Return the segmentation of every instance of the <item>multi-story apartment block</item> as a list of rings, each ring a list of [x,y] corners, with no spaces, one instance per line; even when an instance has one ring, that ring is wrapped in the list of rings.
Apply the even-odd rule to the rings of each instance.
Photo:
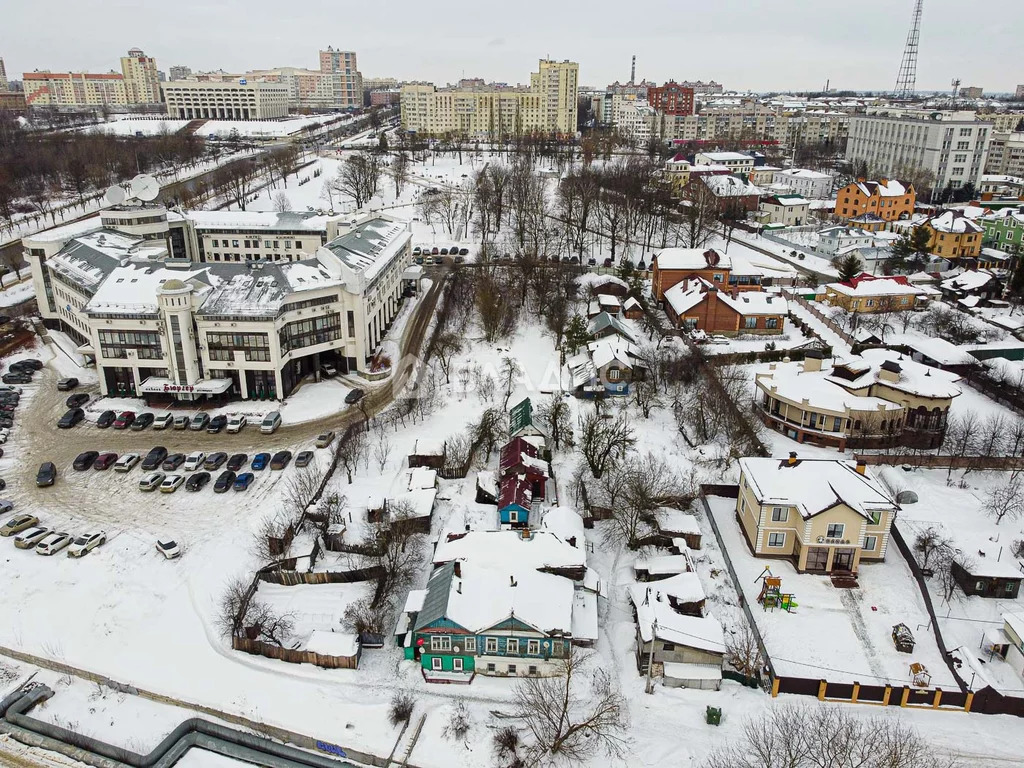
[[[354,108],[361,107],[363,103],[363,88],[362,75],[358,70],[356,52],[335,50],[330,45],[328,49],[319,51],[320,72],[330,77],[330,83],[332,91],[332,107],[337,108]]]
[[[96,229],[77,223],[24,239],[40,312],[46,325],[61,328],[80,343],[81,353],[95,359],[102,393],[195,400],[205,397],[286,397],[304,376],[315,374],[327,360],[346,372],[364,371],[400,307],[403,273],[411,260],[409,225],[379,215],[346,225],[308,258],[290,262],[229,260],[200,263],[170,256],[168,211],[159,204],[117,206],[102,212]]]
[[[227,119],[256,120],[285,117],[289,110],[290,94],[288,86],[282,83],[264,82],[248,82],[246,78],[240,78],[236,81],[209,82],[185,81],[165,83],[162,87],[169,117],[173,119]]]
[[[697,96],[708,96],[720,94],[724,92],[724,87],[720,84],[712,80],[706,83],[699,80],[697,81],[683,81],[680,85],[684,87],[692,89]]]
[[[439,89],[429,84],[404,86],[401,93],[401,114],[402,126],[405,131],[436,136],[457,135],[478,138],[525,134],[533,132],[572,135],[576,132],[578,64],[567,61],[540,60],[537,72],[531,74],[530,88],[494,85]]]
[[[985,169],[992,129],[991,124],[974,119],[974,113],[954,113],[948,116],[939,114],[939,119],[911,116],[895,117],[871,115],[856,115],[850,118],[847,158],[855,162],[865,162],[872,171],[893,174],[909,169],[929,170],[934,176],[934,189],[957,188],[969,183],[977,186]]]
[[[1004,113],[987,113],[979,115],[978,119],[991,123],[993,127],[993,141],[995,134],[1013,132],[1024,117],[1018,112],[1006,112]]]
[[[965,99],[981,99],[983,96],[983,87],[963,87],[960,91],[960,96]]]
[[[169,81],[188,80],[192,75],[192,71],[189,66],[180,65],[170,66],[169,73]]]
[[[986,174],[1005,175],[1019,177],[1024,176],[1024,133],[1020,132],[1012,133],[994,133],[990,143],[989,154],[985,170]]]
[[[5,92],[9,90],[9,84],[7,78],[5,66],[4,61],[2,57],[0,57],[0,92]]]
[[[647,101],[652,108],[663,114],[677,116],[684,116],[694,114],[694,89],[670,80],[662,86],[649,88]]]
[[[1015,97],[1015,101],[1024,101],[1024,84],[1019,84],[1016,86]]]
[[[160,91],[155,58],[146,56],[142,50],[133,47],[121,61],[121,72],[99,73],[55,73],[48,71],[39,71],[23,74],[26,102],[28,106],[119,106],[141,104],[155,104],[160,102]]]
[[[621,136],[639,146],[644,146],[651,140],[652,136],[657,129],[655,109],[646,102],[628,97],[621,97],[615,96],[613,100],[613,123]]]

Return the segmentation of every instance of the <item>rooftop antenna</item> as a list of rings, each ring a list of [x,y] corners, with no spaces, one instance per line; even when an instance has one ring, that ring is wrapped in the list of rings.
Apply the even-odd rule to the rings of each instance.
[[[893,93],[894,98],[908,99],[914,96],[916,89],[916,74],[923,0],[915,0],[912,22],[907,38],[896,84]]]
[[[952,92],[952,99],[955,104],[961,83],[961,78],[954,78],[951,80]]]
[[[630,84],[635,84],[636,57],[636,55],[633,55],[632,58]]]

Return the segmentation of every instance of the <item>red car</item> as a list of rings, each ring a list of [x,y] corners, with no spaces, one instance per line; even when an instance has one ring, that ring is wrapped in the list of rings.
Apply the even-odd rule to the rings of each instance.
[[[113,423],[113,429],[123,430],[131,426],[134,422],[136,418],[134,412],[126,411],[121,413]]]
[[[109,453],[103,453],[98,456],[93,465],[94,470],[102,471],[106,470],[116,462],[119,454],[107,452]]]

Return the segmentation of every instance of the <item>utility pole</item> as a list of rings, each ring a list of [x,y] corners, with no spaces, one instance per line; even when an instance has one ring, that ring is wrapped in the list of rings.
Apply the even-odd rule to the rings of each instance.
[[[653,662],[654,650],[656,639],[658,623],[656,617],[652,624],[652,634],[651,645],[648,657],[648,664],[647,677],[645,691],[648,694],[653,694],[654,690],[653,685]]]

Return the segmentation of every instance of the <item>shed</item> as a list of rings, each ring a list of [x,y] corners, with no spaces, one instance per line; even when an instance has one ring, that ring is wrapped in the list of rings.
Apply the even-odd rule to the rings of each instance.
[[[439,469],[443,466],[445,457],[445,445],[443,440],[424,438],[417,439],[412,452],[407,456],[410,468],[421,467],[429,467],[435,469]]]
[[[720,665],[696,663],[663,662],[663,682],[666,687],[678,688],[682,687],[716,691],[720,689],[722,678],[722,670]]]
[[[357,668],[360,652],[360,643],[357,635],[353,633],[318,630],[313,630],[305,648],[311,663],[326,668],[346,668],[353,669]]]

